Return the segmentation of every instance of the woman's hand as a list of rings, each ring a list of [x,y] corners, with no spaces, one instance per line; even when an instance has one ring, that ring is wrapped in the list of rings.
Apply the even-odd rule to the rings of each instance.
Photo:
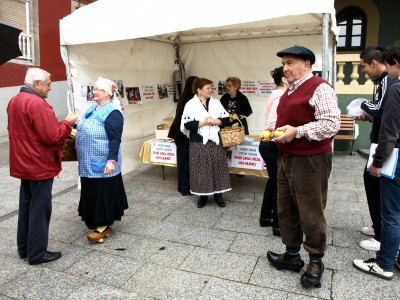
[[[104,174],[110,174],[114,172],[115,170],[115,163],[111,161],[107,161],[104,171]]]

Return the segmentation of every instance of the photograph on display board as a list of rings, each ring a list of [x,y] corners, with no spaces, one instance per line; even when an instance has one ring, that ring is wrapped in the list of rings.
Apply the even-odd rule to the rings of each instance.
[[[126,89],[127,99],[129,104],[136,104],[141,102],[141,99],[139,87],[127,87]]]
[[[81,98],[84,103],[95,103],[94,99],[93,98],[93,85],[81,85]]]
[[[112,81],[116,83],[118,92],[121,98],[124,98],[124,88],[122,80],[112,80],[111,78]]]
[[[167,84],[158,84],[157,87],[159,98],[160,99],[168,98],[168,93]]]
[[[218,95],[224,95],[226,92],[226,88],[225,81],[218,81]]]

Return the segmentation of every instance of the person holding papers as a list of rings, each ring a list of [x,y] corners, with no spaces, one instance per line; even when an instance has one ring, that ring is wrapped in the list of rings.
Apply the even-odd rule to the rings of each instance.
[[[361,52],[360,57],[360,63],[362,67],[362,71],[372,80],[377,87],[372,102],[368,101],[363,101],[360,108],[364,111],[364,115],[355,117],[356,120],[372,121],[372,126],[370,136],[371,143],[377,143],[386,99],[386,95],[389,88],[393,83],[393,81],[388,74],[383,59],[383,48],[374,45],[368,47]],[[369,165],[366,165],[363,174],[364,185],[366,194],[369,211],[372,223],[372,226],[366,226],[360,229],[362,233],[371,237],[365,240],[360,241],[359,246],[367,250],[378,251],[380,247],[381,219],[380,208],[381,204],[380,195],[380,179],[371,175],[367,169]]]
[[[380,178],[381,216],[381,244],[380,249],[376,254],[376,258],[372,258],[365,260],[357,259],[353,261],[353,266],[359,270],[387,280],[393,279],[393,266],[395,262],[400,270],[400,262],[396,258],[400,243],[400,164],[398,160],[394,160],[393,166],[395,170],[393,179],[381,175],[382,167],[396,147],[400,149],[400,46],[400,40],[385,48],[384,57],[386,69],[390,76],[395,82],[388,91],[380,129],[378,145],[373,156],[373,162],[369,167],[371,175]]]

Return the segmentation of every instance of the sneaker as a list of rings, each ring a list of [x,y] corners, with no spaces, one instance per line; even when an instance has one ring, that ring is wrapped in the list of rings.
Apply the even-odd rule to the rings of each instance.
[[[375,251],[379,251],[380,249],[380,242],[379,242],[373,238],[368,239],[370,240],[364,240],[359,243],[359,246],[367,250]]]
[[[387,280],[391,280],[393,276],[393,272],[385,271],[379,266],[376,260],[376,258],[371,258],[367,260],[358,260],[360,259],[353,260],[353,264],[355,268],[361,271],[381,278]]]
[[[373,227],[369,226],[367,227],[362,227],[361,229],[361,233],[362,233],[369,236],[375,236],[375,232]]]

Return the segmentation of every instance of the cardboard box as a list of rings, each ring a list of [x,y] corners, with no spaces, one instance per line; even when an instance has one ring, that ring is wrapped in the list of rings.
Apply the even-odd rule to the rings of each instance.
[[[158,126],[157,124],[157,129],[155,131],[156,139],[166,139],[168,138],[169,126],[168,128],[167,124],[159,124]]]
[[[156,132],[155,130],[156,139],[168,139],[168,133],[174,118],[172,117],[171,117],[163,120],[161,123],[156,126]]]

